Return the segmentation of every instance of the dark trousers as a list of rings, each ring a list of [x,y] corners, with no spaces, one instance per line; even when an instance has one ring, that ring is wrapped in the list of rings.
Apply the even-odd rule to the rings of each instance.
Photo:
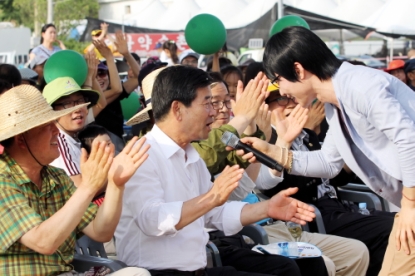
[[[368,276],[374,276],[379,274],[387,246],[390,233],[392,229],[395,213],[379,211],[372,211],[370,215],[363,215],[345,206],[338,200],[325,198],[318,201],[316,205],[322,214],[327,234],[337,235],[343,237],[356,239],[363,242],[368,248],[370,255],[370,261],[367,273]]]
[[[253,275],[253,272],[262,273],[268,275],[291,276],[301,275],[304,276],[327,276],[327,270],[322,258],[316,258],[298,259],[294,260],[283,256],[275,255],[265,255],[251,250],[252,246],[246,245],[240,235],[233,235],[235,236],[219,238],[221,242],[218,246],[223,266],[231,266],[240,271],[249,272],[249,275]]]

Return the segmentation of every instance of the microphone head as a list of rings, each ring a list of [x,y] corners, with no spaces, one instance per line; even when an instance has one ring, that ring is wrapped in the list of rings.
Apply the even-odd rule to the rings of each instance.
[[[237,136],[231,132],[227,131],[225,131],[221,138],[221,140],[224,144],[233,148],[236,148],[237,145],[239,140],[238,136]]]

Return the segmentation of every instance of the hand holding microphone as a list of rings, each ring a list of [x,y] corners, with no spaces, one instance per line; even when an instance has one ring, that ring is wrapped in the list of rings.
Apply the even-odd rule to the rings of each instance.
[[[241,149],[246,153],[252,152],[255,157],[256,157],[257,161],[272,169],[276,170],[280,172],[284,169],[282,165],[280,165],[277,161],[265,154],[261,152],[246,144],[242,143],[236,135],[226,130],[222,136],[221,141],[226,145],[236,149]]]

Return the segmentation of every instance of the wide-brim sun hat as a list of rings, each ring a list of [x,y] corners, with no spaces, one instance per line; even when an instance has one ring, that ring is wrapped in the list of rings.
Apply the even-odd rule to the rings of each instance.
[[[63,97],[68,96],[74,93],[79,92],[86,97],[87,97],[90,104],[88,107],[94,106],[98,101],[100,97],[99,92],[89,89],[82,89],[73,78],[69,77],[60,77],[62,78],[57,78],[46,85],[43,91],[43,95],[49,104],[52,105],[54,102]]]
[[[385,69],[384,70],[385,72],[389,72],[393,70],[402,69],[404,68],[405,64],[406,63],[402,60],[393,60],[387,65],[389,66]]]
[[[0,122],[0,142],[25,132],[31,129],[56,120],[63,116],[67,115],[89,104],[87,103],[75,106],[64,110],[56,111],[50,106],[37,88],[31,85],[19,85],[7,91],[0,95],[0,118],[3,118]]]
[[[148,114],[149,111],[152,110],[151,100],[151,96],[154,83],[159,73],[167,67],[162,67],[152,72],[145,77],[142,82],[142,87],[141,87],[144,97],[146,105],[146,107],[131,118],[127,121],[126,125],[130,126],[141,123],[142,122],[148,121],[150,118]]]

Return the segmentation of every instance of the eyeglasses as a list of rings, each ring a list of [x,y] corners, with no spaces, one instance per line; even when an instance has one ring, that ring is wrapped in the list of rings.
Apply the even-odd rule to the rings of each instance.
[[[69,101],[61,103],[53,104],[54,109],[55,108],[58,107],[62,107],[64,109],[72,108],[72,107],[83,104],[88,102],[88,98],[87,97],[83,97],[79,99],[74,101]]]
[[[108,75],[108,71],[104,70],[98,70],[97,72],[97,76],[101,77],[102,78],[106,77]]]
[[[296,103],[295,99],[286,97],[287,96],[281,96],[270,100],[268,99],[265,100],[265,103],[269,105],[269,104],[273,102],[277,102],[278,105],[283,106],[287,106],[290,100]]]
[[[206,102],[208,103],[203,103],[199,105],[203,105],[207,111],[210,111],[212,107],[214,110],[213,103],[211,102]]]
[[[222,109],[224,105],[228,109],[232,109],[232,105],[230,100],[226,100],[224,101],[218,101],[212,102],[213,109],[218,110]]]
[[[182,65],[198,66],[196,65],[198,65],[198,61],[196,60],[183,60]]]

